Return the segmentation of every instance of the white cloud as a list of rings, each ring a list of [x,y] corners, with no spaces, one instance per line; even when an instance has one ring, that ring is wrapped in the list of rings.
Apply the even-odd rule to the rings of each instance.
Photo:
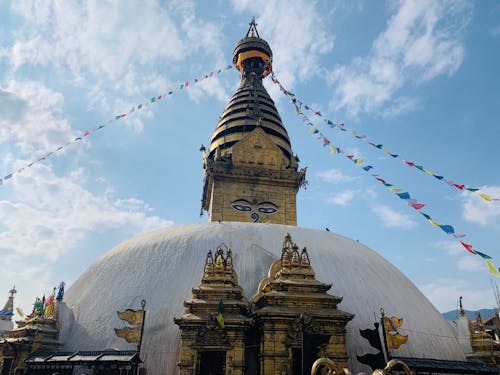
[[[419,101],[409,97],[392,100],[398,90],[408,83],[418,84],[443,74],[453,75],[462,63],[465,52],[461,38],[462,30],[469,22],[471,15],[469,3],[446,1],[441,2],[408,0],[395,3],[394,9],[395,13],[389,20],[386,28],[373,43],[371,52],[367,57],[354,59],[349,65],[336,67],[331,73],[330,80],[337,88],[331,104],[336,109],[345,108],[353,115],[364,111],[369,112],[378,110],[389,103],[390,107],[382,112],[384,116],[394,116],[404,111],[413,110]]]
[[[317,176],[322,180],[331,183],[337,183],[350,182],[356,179],[356,177],[354,177],[346,175],[339,170],[337,169],[332,169],[324,171],[318,173]]]
[[[4,108],[0,114],[0,143],[13,140],[23,153],[30,153],[44,151],[52,151],[58,146],[64,145],[66,141],[72,139],[72,132],[68,122],[60,116],[64,106],[64,97],[59,93],[55,92],[36,82],[21,82],[10,81],[8,85],[4,90],[0,90],[0,108]]]
[[[20,293],[16,299],[16,306],[29,306],[34,297],[48,291],[40,288],[48,288],[59,280],[60,264],[71,252],[74,259],[79,257],[74,253],[88,250],[82,247],[82,243],[91,243],[94,237],[105,236],[109,238],[124,238],[137,233],[150,231],[174,224],[152,214],[153,209],[145,202],[136,198],[116,198],[113,193],[107,192],[102,195],[96,195],[83,186],[88,177],[83,168],[79,169],[66,176],[57,176],[49,165],[40,164],[35,168],[31,168],[19,175],[8,184],[13,193],[11,199],[0,199],[0,252],[2,256],[2,273],[0,277],[1,284],[15,282]],[[24,165],[25,161],[18,160],[17,165]]]
[[[464,309],[473,310],[484,308],[491,308],[494,304],[494,299],[492,291],[489,288],[480,290],[472,288],[470,284],[465,280],[459,279],[437,278],[434,282],[418,286],[422,292],[436,307],[439,311],[444,312],[452,310],[457,308],[458,300],[461,295],[463,298]]]
[[[484,261],[480,257],[470,254],[470,256],[465,255],[465,256],[460,257],[460,258],[457,263],[458,267],[459,270],[470,271],[482,271],[484,272],[487,266],[486,266]]]
[[[409,229],[415,227],[417,224],[407,215],[398,212],[394,210],[387,206],[380,205],[372,206],[372,211],[379,216],[382,222],[386,227],[395,228]]]
[[[458,241],[456,241],[441,240],[433,243],[432,247],[442,250],[447,251],[445,252],[449,255],[456,256],[463,254],[467,251]]]
[[[334,196],[329,198],[328,202],[336,205],[345,206],[349,205],[353,199],[355,195],[355,192],[346,190],[346,191],[341,192]]]
[[[139,97],[161,94],[180,79],[189,79],[193,77],[178,77],[180,61],[195,64],[195,59],[187,60],[188,56],[195,55],[207,64],[219,67],[227,64],[221,47],[223,35],[220,23],[203,21],[196,17],[196,9],[193,2],[188,1],[165,4],[155,0],[138,3],[125,3],[118,1],[103,2],[94,0],[87,0],[82,3],[75,1],[16,2],[11,6],[20,16],[21,24],[12,45],[3,48],[2,54],[7,56],[14,73],[24,67],[41,66],[54,69],[56,78],[87,89],[90,106],[120,112],[137,103],[129,103]],[[201,87],[207,95],[214,95],[220,99],[220,88],[214,88],[215,83]],[[132,126],[137,130],[142,131],[142,124],[136,123]],[[129,101],[123,108],[124,101]]]
[[[465,192],[462,195],[464,203],[463,206],[463,217],[466,221],[480,224],[480,225],[485,226],[500,227],[500,202],[498,201],[488,202],[483,199],[476,193],[476,194]],[[500,186],[480,186],[480,192],[488,195],[494,198],[500,198]]]

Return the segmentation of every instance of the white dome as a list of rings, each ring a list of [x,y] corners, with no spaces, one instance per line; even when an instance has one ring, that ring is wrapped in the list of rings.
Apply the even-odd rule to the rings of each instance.
[[[360,334],[359,329],[373,328],[374,314],[384,307],[386,314],[405,318],[401,333],[409,335],[409,342],[393,352],[394,356],[456,360],[466,360],[460,345],[442,316],[406,276],[374,251],[355,241],[329,232],[283,225],[223,222],[177,226],[138,236],[122,243],[106,254],[87,269],[65,294],[65,302],[59,311],[62,325],[61,337],[65,350],[102,350],[108,348],[131,349],[135,347],[115,335],[113,328],[125,326],[117,317],[116,310],[138,309],[143,298],[147,301],[144,335],[141,353],[150,374],[171,374],[176,372],[179,347],[179,330],[172,320],[184,313],[183,301],[192,298],[191,288],[200,284],[207,251],[224,243],[232,249],[235,269],[248,300],[256,293],[259,282],[265,277],[272,262],[280,256],[285,234],[290,233],[300,248],[307,247],[312,266],[319,281],[334,284],[329,293],[343,297],[339,309],[356,315],[348,325],[346,341],[350,369],[356,371],[372,371],[357,362],[356,356],[375,351]]]

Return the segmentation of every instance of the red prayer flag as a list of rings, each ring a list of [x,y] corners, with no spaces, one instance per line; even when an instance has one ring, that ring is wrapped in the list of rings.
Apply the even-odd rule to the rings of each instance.
[[[410,162],[406,161],[405,163],[409,166],[413,167],[415,164],[412,162]]]
[[[463,190],[465,186],[464,185],[452,184],[452,185],[458,189]]]
[[[467,250],[473,254],[475,254],[477,253],[473,250],[472,245],[465,243],[462,241],[459,242],[467,249]]]
[[[425,205],[426,204],[416,203],[414,204],[412,204],[411,207],[412,207],[417,210],[418,210],[424,207]]]
[[[347,155],[347,158],[351,160],[353,159],[354,155]]]
[[[82,135],[85,137],[89,135],[89,131],[84,131],[86,132]]]

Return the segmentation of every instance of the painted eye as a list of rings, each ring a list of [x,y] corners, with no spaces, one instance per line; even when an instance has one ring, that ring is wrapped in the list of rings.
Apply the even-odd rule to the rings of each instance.
[[[277,212],[277,209],[273,207],[262,207],[258,208],[258,211],[265,214],[271,214]]]
[[[233,204],[232,207],[233,208],[236,210],[246,212],[248,212],[252,210],[250,206],[243,205],[239,204]]]
[[[259,212],[265,214],[273,214],[277,212],[278,211],[278,207],[274,204],[270,202],[261,202],[258,207],[257,210]]]
[[[236,210],[244,212],[248,212],[252,211],[252,204],[248,201],[245,199],[239,199],[237,200],[236,200],[231,203],[231,207]]]

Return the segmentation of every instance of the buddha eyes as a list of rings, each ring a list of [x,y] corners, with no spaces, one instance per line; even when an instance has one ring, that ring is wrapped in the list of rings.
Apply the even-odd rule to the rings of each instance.
[[[266,214],[272,214],[278,211],[277,207],[274,205],[270,206],[269,204],[265,206],[259,206],[257,210],[258,212]]]
[[[278,208],[274,203],[270,202],[261,202],[255,205],[244,199],[240,199],[231,203],[231,207],[237,211],[259,213],[269,215],[273,214],[278,212]]]
[[[239,204],[232,204],[232,207],[237,210],[240,211],[248,212],[252,210],[250,206],[243,205]]]

